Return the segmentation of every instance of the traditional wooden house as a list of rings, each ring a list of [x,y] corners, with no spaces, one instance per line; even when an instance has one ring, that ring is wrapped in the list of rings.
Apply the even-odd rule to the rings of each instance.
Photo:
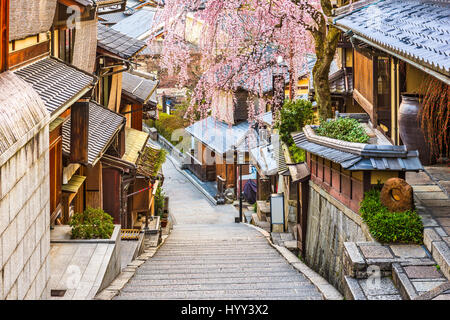
[[[53,13],[47,27],[50,32],[29,35],[21,29],[19,34],[25,39],[13,37],[10,46],[10,67],[14,73],[32,86],[40,96],[50,114],[50,132],[49,139],[50,147],[49,151],[50,165],[50,211],[51,223],[55,222],[56,218],[62,214],[61,208],[63,177],[64,168],[62,154],[62,127],[64,120],[70,115],[70,107],[83,97],[88,97],[97,80],[94,75],[72,65],[71,61],[77,61],[86,68],[95,61],[95,51],[89,54],[89,47],[85,47],[83,52],[77,49],[73,37],[74,25],[71,30],[61,26],[60,19],[66,18],[63,13],[67,12],[64,6],[69,4],[55,1],[52,5]],[[92,6],[84,7],[81,17],[82,32],[86,31],[85,27],[89,30],[89,21],[96,17],[92,12]],[[81,144],[74,143],[78,148],[82,149],[86,147]],[[22,12],[19,8],[11,12]],[[87,63],[82,63],[85,56]],[[65,38],[64,43],[58,40]]]
[[[70,118],[66,120],[62,126],[63,137],[62,142],[65,167],[63,177],[62,196],[63,218],[62,222],[66,223],[72,212],[81,212],[88,206],[95,208],[101,208],[110,214],[108,205],[110,200],[109,194],[104,191],[104,185],[108,185],[107,177],[103,175],[103,168],[101,159],[108,149],[114,149],[119,154],[124,153],[125,133],[126,118],[92,101],[83,101],[72,105]],[[85,147],[77,149],[77,143]]]
[[[158,102],[157,100],[156,91],[158,83],[151,74],[138,71],[132,71],[123,73],[122,80],[122,103],[121,108],[122,112],[127,118],[127,126],[128,126],[137,130],[142,131],[142,123],[143,119],[156,118],[156,110]]]
[[[450,65],[448,36],[449,32],[448,15],[444,14],[450,10],[450,4],[445,1],[431,1],[409,0],[404,1],[383,0],[379,1],[366,1],[337,9],[333,24],[343,31],[353,47],[346,49],[345,60],[353,64],[353,98],[370,117],[370,121],[385,135],[388,140],[397,145],[404,144],[410,149],[417,149],[423,164],[430,163],[430,152],[426,147],[425,139],[417,122],[417,114],[421,108],[418,99],[409,95],[423,93],[423,85],[430,77],[443,84],[450,85]]]
[[[147,46],[144,42],[127,36],[117,31],[105,26],[98,24],[98,37],[97,58],[96,73],[99,77],[99,85],[96,89],[95,96],[96,101],[117,112],[121,112],[122,79],[123,73],[132,69],[132,63],[138,53]],[[130,111],[125,108],[124,112]]]
[[[380,131],[372,127],[368,122],[364,126],[370,137],[369,143],[352,143],[317,135],[314,130],[315,126],[305,126],[302,133],[292,133],[296,146],[306,151],[306,170],[301,170],[301,185],[298,189],[299,194],[298,229],[301,233],[298,234],[299,248],[304,251],[307,226],[307,217],[311,215],[311,210],[317,210],[317,194],[326,194],[358,215],[361,200],[363,199],[364,193],[378,184],[382,184],[388,179],[394,177],[404,178],[407,171],[418,171],[423,170],[417,151],[410,151],[404,146],[393,146]]]
[[[147,46],[144,42],[128,36],[109,27],[98,24],[98,40],[96,73],[101,77],[95,95],[96,99],[112,110],[123,115],[126,120],[125,127],[120,135],[120,144],[116,148],[113,144],[102,158],[103,192],[108,197],[104,204],[105,210],[113,216],[116,223],[120,223],[124,228],[134,228],[141,214],[153,214],[153,194],[156,188],[157,175],[159,168],[153,168],[160,151],[147,147],[148,134],[142,131],[142,123],[144,116],[156,108],[156,99],[155,94],[157,82],[149,79],[150,75],[133,71],[133,64],[138,53]]]

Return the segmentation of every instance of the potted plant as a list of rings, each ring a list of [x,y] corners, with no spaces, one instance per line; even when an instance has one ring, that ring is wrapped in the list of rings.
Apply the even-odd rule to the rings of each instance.
[[[155,196],[155,210],[157,215],[160,216],[160,221],[161,227],[166,227],[168,220],[168,212],[166,212],[165,207],[166,202],[165,199],[166,198],[164,193],[161,187],[159,186],[156,191]]]

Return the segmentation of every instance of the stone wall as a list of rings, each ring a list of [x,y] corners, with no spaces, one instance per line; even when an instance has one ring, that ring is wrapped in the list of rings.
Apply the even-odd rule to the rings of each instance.
[[[43,124],[30,140],[17,143],[11,147],[17,150],[12,157],[0,164],[0,299],[46,299],[49,295],[47,285],[50,273],[49,268],[50,235],[49,196],[49,133],[48,124]]]
[[[330,195],[324,190],[310,180],[310,188],[306,242],[306,254],[305,258],[308,265],[325,278],[342,293],[343,291],[343,262],[344,242],[371,241],[373,240],[366,226],[359,215],[352,211]]]

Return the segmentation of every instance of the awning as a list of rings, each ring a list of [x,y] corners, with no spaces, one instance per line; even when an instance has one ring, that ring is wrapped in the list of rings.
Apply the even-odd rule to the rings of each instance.
[[[255,166],[260,174],[266,176],[270,176],[278,174],[278,167],[275,153],[274,152],[272,144],[265,146],[251,149],[250,154],[251,158],[255,164]]]
[[[306,163],[300,163],[298,164],[289,164],[287,165],[289,170],[292,181],[293,182],[301,182],[305,180],[307,180],[310,175],[310,172],[308,167]]]
[[[122,93],[126,96],[144,105],[151,104],[156,107],[157,103],[158,103],[157,99],[156,92],[158,81],[154,81],[144,77],[144,74],[139,75],[136,73],[124,72],[122,78]]]
[[[121,115],[114,112],[100,105],[95,102],[91,101],[89,105],[88,146],[88,164],[93,166],[103,154],[109,146],[114,138],[125,123],[126,119]],[[63,150],[64,154],[69,155],[70,153],[71,129],[71,122],[70,118],[63,124]]]
[[[150,147],[145,147],[142,153],[137,162],[137,173],[146,177],[153,178],[157,175],[160,168],[162,164],[162,161],[159,161],[160,154],[165,151],[158,149],[154,149]]]
[[[126,127],[125,130],[125,152],[122,158],[122,160],[135,164],[139,158],[139,154],[145,146],[149,137],[148,133]]]
[[[62,191],[64,192],[73,193],[77,193],[79,189],[82,185],[86,178],[85,176],[75,175],[74,174],[70,180],[69,180],[67,184],[63,184],[62,187]]]

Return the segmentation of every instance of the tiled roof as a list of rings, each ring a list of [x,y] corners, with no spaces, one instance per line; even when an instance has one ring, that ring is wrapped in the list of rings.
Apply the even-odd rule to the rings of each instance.
[[[52,57],[48,57],[30,64],[22,68],[15,70],[14,73],[32,86],[34,90],[38,92],[48,111],[52,113],[69,102],[73,98],[79,94],[85,89],[93,85],[96,78],[92,75],[67,64]]]
[[[389,51],[422,64],[435,71],[450,75],[450,5],[449,1],[423,0],[380,0],[356,10],[348,14],[344,14],[334,19],[334,23],[339,27],[346,30],[352,30],[356,34],[384,48]]]
[[[139,157],[139,153],[143,150],[149,137],[148,133],[130,128],[125,128],[125,152],[122,158],[122,160],[135,164]]]
[[[97,6],[101,7],[105,6],[109,6],[121,4],[127,1],[125,0],[94,0],[97,5]]]
[[[125,118],[118,114],[92,101],[89,104],[88,148],[88,164],[93,166],[106,150],[114,137],[125,122]],[[70,155],[71,122],[69,118],[63,125],[63,152]]]
[[[115,13],[111,13],[99,15],[99,23],[104,24],[115,24],[122,20],[126,18],[128,16],[123,12],[113,12]]]
[[[146,8],[138,10],[131,15],[127,16],[111,27],[113,29],[122,33],[130,37],[137,38],[148,32],[152,29],[155,15],[155,11],[150,9],[144,9]]]
[[[324,158],[341,165],[344,169],[351,170],[384,170],[407,171],[413,171],[424,170],[418,157],[418,151],[407,151],[405,146],[370,145],[366,145],[362,154],[358,154],[341,151],[337,145],[335,148],[309,141],[305,133],[301,132],[292,135],[296,146],[306,151]],[[402,153],[402,156],[392,156],[393,153],[397,154]]]
[[[146,46],[145,42],[138,40],[123,34],[122,33],[104,25],[98,24],[98,47],[99,47],[105,50],[122,58],[127,59],[131,58]]]
[[[153,81],[132,73],[128,72],[124,72],[122,79],[122,91],[128,96],[144,104],[150,102],[155,105],[157,104],[156,90],[158,83],[157,81]]]
[[[211,116],[196,122],[185,129],[190,134],[216,152],[222,154],[230,150],[231,150],[241,142],[249,130],[249,123],[245,121],[231,127],[224,122],[215,119],[215,118]]]

